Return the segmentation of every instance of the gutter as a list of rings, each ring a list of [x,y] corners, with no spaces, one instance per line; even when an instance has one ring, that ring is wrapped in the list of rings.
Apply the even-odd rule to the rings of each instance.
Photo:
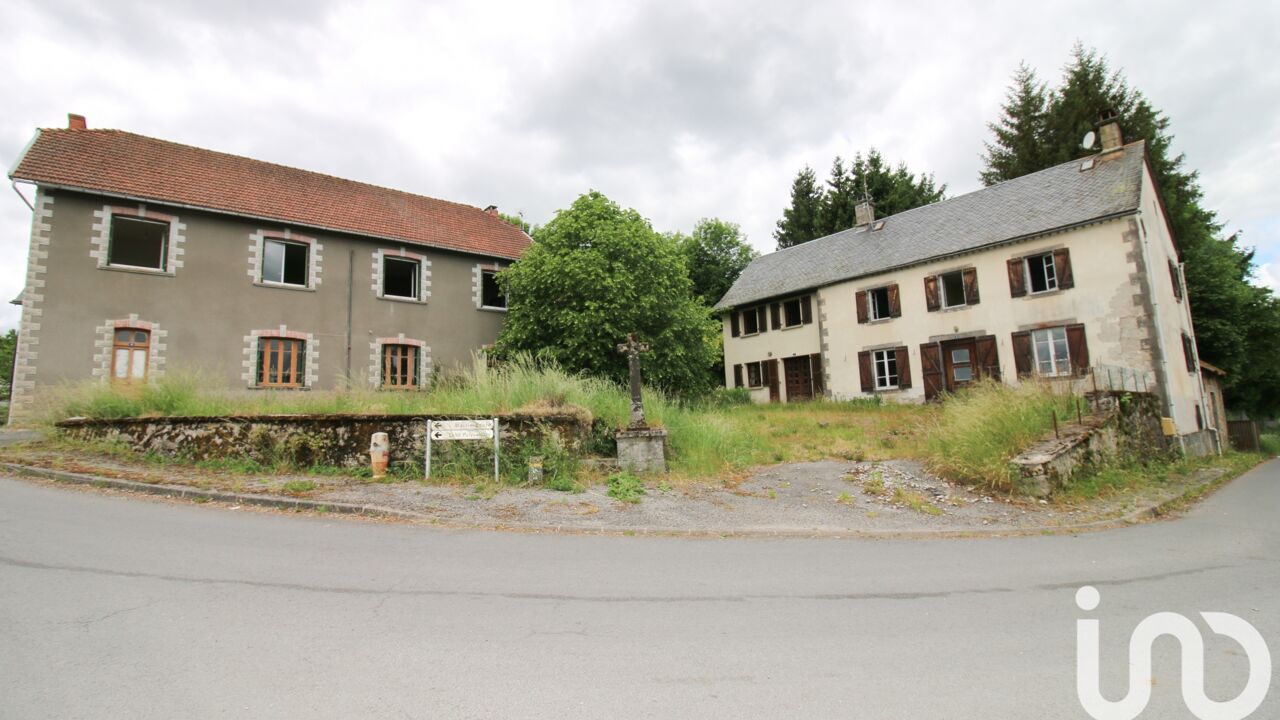
[[[935,262],[963,256],[1007,245],[1011,245],[1114,220],[1141,214],[1139,207],[1096,217],[1091,219],[1008,238],[950,253],[930,257],[880,269],[866,274],[851,276],[816,285],[792,289],[778,294],[742,301],[734,305],[718,306],[711,308],[718,316],[745,306],[845,283]]]
[[[384,242],[401,243],[455,252],[483,258],[498,258],[514,262],[521,258],[495,253],[487,254],[477,251],[398,238],[361,233],[350,230],[245,213],[153,198],[149,198],[108,191],[59,184],[22,178],[13,178],[12,172],[10,176],[16,183],[17,180],[52,189],[95,195],[144,203],[150,203],[210,213],[233,216],[261,222],[268,222]]]

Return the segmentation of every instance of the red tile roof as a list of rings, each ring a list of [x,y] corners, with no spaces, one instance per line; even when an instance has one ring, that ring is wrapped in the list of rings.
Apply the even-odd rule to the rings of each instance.
[[[41,129],[11,175],[12,179],[247,215],[257,218],[511,259],[519,258],[531,242],[521,230],[478,208],[233,155],[160,140],[118,130]]]

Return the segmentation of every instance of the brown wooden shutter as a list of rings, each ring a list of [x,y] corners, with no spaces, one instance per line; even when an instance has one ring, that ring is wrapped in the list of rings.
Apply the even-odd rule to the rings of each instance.
[[[765,333],[768,329],[766,306],[762,305],[756,308],[757,318],[758,333]]]
[[[1089,367],[1089,354],[1083,324],[1075,324],[1066,326],[1069,356],[1074,373],[1083,374]]]
[[[1020,378],[1030,376],[1033,371],[1033,363],[1031,335],[1029,331],[1012,332],[1012,348],[1015,361],[1015,371]]]
[[[872,373],[871,360],[871,353],[868,351],[861,351],[858,355],[860,386],[861,392],[868,393],[874,391],[874,378]]]
[[[920,352],[922,368],[922,377],[924,385],[924,392],[926,401],[931,400],[940,395],[943,390],[943,375],[941,351],[940,346],[936,343],[925,343],[920,346]]]
[[[1172,260],[1168,260],[1168,265],[1171,281],[1173,291],[1176,299],[1181,302],[1183,298],[1183,291],[1176,263]]]
[[[864,324],[868,322],[868,312],[867,291],[857,291],[855,295],[855,299],[857,323]]]
[[[780,398],[778,360],[775,358],[764,362],[764,367],[769,389],[769,396],[770,402],[779,402]]]
[[[940,301],[938,279],[936,275],[931,275],[924,278],[924,285],[926,300],[927,311],[937,311],[940,307]]]
[[[998,380],[1001,378],[997,344],[995,335],[976,337],[975,346],[975,364],[980,375]]]
[[[822,397],[825,395],[824,386],[824,378],[821,353],[817,353],[810,355],[810,361],[812,382],[815,397]]]
[[[801,312],[802,324],[812,324],[812,307],[811,296],[807,295],[801,298]]]
[[[1007,260],[1007,270],[1011,297],[1015,298],[1027,295],[1026,282],[1026,274],[1024,270],[1025,260],[1021,258]]]
[[[896,318],[901,316],[901,309],[899,288],[896,283],[888,286],[888,294],[890,309],[890,317]]]
[[[963,281],[965,297],[965,301],[967,305],[974,305],[979,304],[980,298],[978,288],[978,284],[976,268],[968,268],[963,270]]]
[[[912,381],[908,347],[902,346],[895,349],[896,360],[899,377],[898,384],[899,388],[904,389],[908,389],[912,387]]]
[[[1193,342],[1187,334],[1183,332],[1182,341],[1185,361],[1188,372],[1195,372],[1196,368],[1194,349]]]
[[[1069,289],[1074,287],[1074,282],[1069,250],[1066,248],[1061,248],[1053,251],[1054,266],[1058,289]]]
[[[781,326],[781,303],[775,302],[770,304],[769,308],[772,321],[772,330],[778,330]]]
[[[743,386],[743,368],[742,364],[736,364],[733,366],[734,388],[740,388]]]
[[[737,337],[740,335],[740,331],[739,312],[735,310],[731,312],[731,337]]]

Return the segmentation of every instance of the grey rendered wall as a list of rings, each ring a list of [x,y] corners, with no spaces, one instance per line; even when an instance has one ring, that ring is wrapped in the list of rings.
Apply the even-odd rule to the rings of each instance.
[[[351,270],[352,377],[367,378],[379,338],[405,337],[422,341],[431,366],[440,369],[469,361],[471,352],[496,340],[504,318],[503,312],[478,309],[475,295],[476,267],[494,265],[494,259],[405,244],[313,231],[308,229],[151,204],[144,211],[176,216],[177,252],[169,274],[99,268],[100,232],[94,228],[106,206],[139,207],[138,203],[70,192],[44,190],[51,199],[36,227],[41,253],[33,253],[31,262],[41,261],[37,320],[20,346],[19,362],[29,368],[14,400],[14,421],[21,422],[39,408],[41,391],[63,381],[76,381],[101,376],[110,351],[103,348],[104,329],[113,321],[133,318],[153,325],[152,375],[188,368],[203,370],[212,381],[229,388],[247,388],[251,383],[245,380],[248,338],[253,331],[286,329],[310,336],[315,354],[312,388],[336,388],[347,375],[348,276]],[[315,239],[316,283],[308,290],[264,286],[252,277],[254,233],[285,231]],[[429,297],[419,303],[382,299],[375,294],[375,251],[419,253],[429,260]]]

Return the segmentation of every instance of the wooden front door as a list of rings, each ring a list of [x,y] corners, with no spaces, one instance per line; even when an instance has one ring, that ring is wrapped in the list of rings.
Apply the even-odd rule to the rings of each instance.
[[[942,343],[943,377],[946,392],[953,393],[971,383],[979,377],[978,365],[976,361],[976,342],[972,339],[965,339],[946,342]]]
[[[788,402],[813,399],[813,378],[810,356],[785,358],[783,362],[786,388],[786,396]]]

